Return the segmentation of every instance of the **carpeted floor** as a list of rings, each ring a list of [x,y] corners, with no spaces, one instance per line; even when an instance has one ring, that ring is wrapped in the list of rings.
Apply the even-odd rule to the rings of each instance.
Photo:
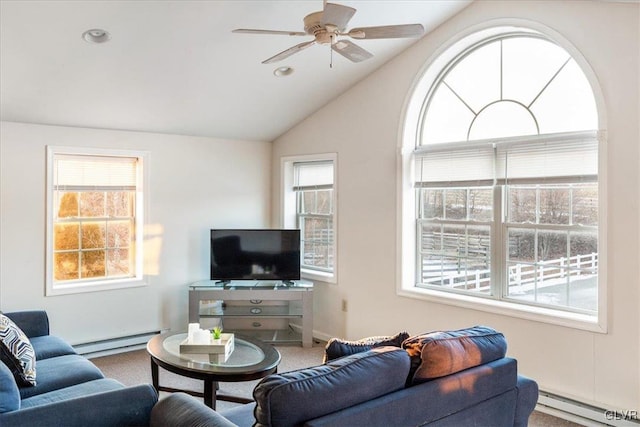
[[[113,378],[127,385],[134,385],[144,383],[151,383],[151,376],[150,359],[145,349],[108,356],[91,359],[102,371],[106,377]],[[282,359],[277,371],[282,372],[318,365],[322,362],[324,343],[317,343],[311,348],[303,348],[295,346],[278,346]],[[160,367],[159,381],[161,385],[179,389],[186,389],[203,392],[203,381],[182,377],[164,370]],[[576,427],[580,425],[551,416],[534,410],[529,422],[529,427]],[[220,393],[250,398],[253,389],[259,380],[246,382],[228,383],[220,383]],[[217,401],[217,409],[222,410],[238,405],[230,402]],[[160,398],[164,397],[166,393],[162,392]]]

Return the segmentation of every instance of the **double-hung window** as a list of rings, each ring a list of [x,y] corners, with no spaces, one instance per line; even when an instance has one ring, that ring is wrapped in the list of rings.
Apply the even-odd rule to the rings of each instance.
[[[333,272],[334,264],[334,232],[333,161],[316,161],[314,162],[295,162],[293,166],[294,172],[294,185],[293,189],[296,194],[296,224],[301,232],[302,257],[301,264],[302,268],[327,273]]]
[[[418,249],[416,286],[453,292],[499,297],[504,299],[583,313],[597,313],[598,228],[597,137],[596,132],[576,132],[532,139],[521,138],[476,142],[466,146],[427,148],[417,150],[415,155],[417,214],[416,218]]]
[[[594,94],[582,69],[568,52],[542,34],[529,30],[511,28],[493,31],[486,37],[473,37],[474,41],[456,53],[447,53],[448,59],[439,70],[430,70],[432,83],[419,108],[415,145],[410,157],[414,203],[405,204],[414,210],[415,232],[415,250],[413,287],[446,295],[500,302],[523,307],[530,313],[537,312],[596,323],[603,291],[599,279],[599,148],[602,143]]]
[[[283,196],[282,217],[282,225],[287,228],[298,228],[301,232],[301,271],[303,278],[335,283],[336,279],[337,257],[337,240],[336,231],[337,227],[336,166],[336,154],[326,154],[286,157],[282,159]]]
[[[144,154],[109,150],[92,150],[58,147],[48,147],[48,200],[47,257],[47,295],[53,295],[143,285],[142,234],[144,221],[143,200],[143,172]]]

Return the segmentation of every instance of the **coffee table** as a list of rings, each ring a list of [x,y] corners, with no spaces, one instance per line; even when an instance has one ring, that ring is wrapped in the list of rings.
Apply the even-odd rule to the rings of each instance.
[[[218,382],[239,382],[259,379],[277,371],[277,367],[281,359],[280,354],[276,348],[257,339],[235,334],[235,349],[225,363],[211,363],[207,354],[190,354],[180,353],[179,346],[187,337],[187,333],[167,333],[154,336],[148,343],[146,347],[151,359],[152,384],[156,390],[171,392],[182,391],[192,395],[204,398],[204,403],[215,410],[217,400],[222,400],[240,403],[249,403],[251,399],[233,396],[218,394]],[[204,393],[159,386],[159,366],[175,374],[191,378],[204,380]]]

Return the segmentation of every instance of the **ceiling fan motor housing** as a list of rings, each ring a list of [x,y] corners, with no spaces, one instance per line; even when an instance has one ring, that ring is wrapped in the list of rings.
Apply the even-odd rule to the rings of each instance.
[[[318,11],[305,16],[304,21],[304,29],[306,33],[314,36],[317,43],[322,44],[335,44],[337,32],[342,30],[331,24],[322,24],[323,11]],[[327,27],[332,27],[330,31]]]

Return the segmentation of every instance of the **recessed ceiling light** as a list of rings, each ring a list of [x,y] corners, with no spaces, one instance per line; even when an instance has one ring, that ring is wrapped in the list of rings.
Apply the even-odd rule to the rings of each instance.
[[[283,77],[291,75],[294,71],[295,70],[291,67],[287,66],[281,66],[283,67],[279,67],[274,70],[273,74],[278,77]]]
[[[91,29],[84,32],[82,36],[83,39],[88,42],[97,44],[104,43],[110,40],[111,36],[106,30],[98,29]]]

